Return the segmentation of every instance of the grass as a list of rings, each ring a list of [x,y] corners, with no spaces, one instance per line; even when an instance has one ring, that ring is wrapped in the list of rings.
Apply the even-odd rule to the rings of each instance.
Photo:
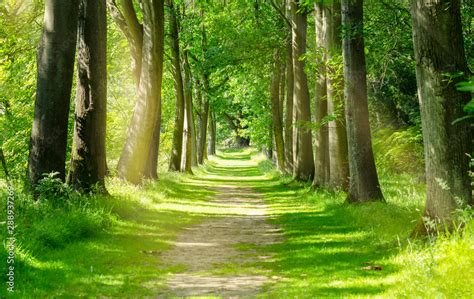
[[[62,208],[49,211],[50,215],[45,218],[42,211],[34,208],[34,204],[30,202],[30,209],[22,209],[17,218],[17,249],[15,282],[16,286],[15,297],[37,297],[64,296],[70,295],[94,297],[99,296],[126,296],[139,297],[156,295],[164,289],[162,277],[179,269],[168,268],[160,259],[160,253],[169,248],[177,233],[185,227],[197,222],[205,215],[199,205],[214,193],[208,189],[209,184],[200,184],[199,181],[185,175],[167,174],[162,176],[158,183],[148,183],[142,188],[135,187],[116,180],[108,181],[108,187],[111,197],[81,198],[93,202],[93,208],[84,213],[80,213],[81,205],[74,203],[67,211]],[[91,223],[85,216],[105,211],[96,216],[97,220],[108,220],[109,224],[105,225],[97,221]],[[5,263],[1,262],[2,281],[6,274]],[[4,247],[0,253],[2,260],[6,260],[6,252]],[[6,290],[3,286],[0,290],[0,297],[6,296]],[[89,223],[88,229],[81,228]],[[53,243],[50,236],[56,236]],[[23,225],[28,221],[28,226]]]
[[[258,247],[251,244],[238,244],[234,248],[271,256],[272,258],[243,265],[230,261],[211,272],[218,275],[263,274],[281,277],[276,284],[266,286],[261,296],[270,298],[367,297],[472,298],[474,259],[473,225],[469,222],[464,234],[456,234],[427,242],[410,242],[408,236],[420,217],[424,199],[424,187],[409,176],[383,174],[381,181],[387,204],[373,203],[353,206],[344,204],[345,193],[325,190],[310,191],[310,186],[292,182],[290,178],[279,176],[269,162],[252,150],[221,151],[204,166],[194,171],[196,175],[164,174],[157,183],[150,182],[139,188],[114,179],[108,182],[110,197],[83,198],[66,209],[49,210],[46,214],[30,202],[18,217],[18,234],[16,286],[16,297],[84,296],[89,297],[140,297],[166,294],[165,278],[170,274],[185,271],[182,267],[168,265],[161,257],[184,228],[210,217],[221,217],[229,213],[229,209],[208,201],[215,195],[215,186],[230,185],[252,188],[264,198],[270,209],[270,221],[282,228],[284,234],[282,243]],[[381,266],[381,271],[363,269],[370,266]],[[0,297],[6,296],[5,288],[0,288]],[[5,261],[6,250],[2,249],[0,256]],[[56,234],[53,242],[48,241],[52,233]],[[242,165],[235,168],[234,161]]]

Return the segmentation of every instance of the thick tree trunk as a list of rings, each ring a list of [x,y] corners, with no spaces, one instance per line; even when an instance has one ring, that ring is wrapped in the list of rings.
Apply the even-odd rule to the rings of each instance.
[[[327,29],[324,20],[324,4],[318,1],[315,5],[315,16],[316,46],[320,49],[321,61],[317,62],[318,67],[315,90],[315,119],[316,123],[321,124],[316,131],[315,144],[315,173],[313,182],[313,186],[318,187],[323,186],[327,186],[330,175],[329,144],[328,128],[327,124],[323,123],[324,118],[327,117],[328,112],[327,91],[326,84],[327,80],[326,75],[326,52],[324,48],[327,37]]]
[[[148,161],[145,169],[143,177],[147,179],[155,180],[158,179],[158,168],[159,148],[160,144],[161,126],[161,120],[162,108],[161,104],[158,108],[157,116],[153,130],[153,134],[152,139],[150,146]]]
[[[293,159],[294,161],[293,152],[293,107],[294,77],[293,73],[294,69],[293,65],[292,36],[292,31],[290,27],[287,42],[287,50],[286,73],[286,103],[285,126],[285,154],[286,172],[289,174],[293,174]],[[286,0],[287,3],[286,8],[286,15],[289,19],[291,16],[291,8],[289,4],[289,0]]]
[[[216,124],[215,113],[213,109],[211,109],[209,115],[210,119],[209,120],[209,131],[208,150],[208,155],[215,155],[216,153]]]
[[[452,213],[458,208],[460,203],[470,203],[472,199],[472,192],[469,175],[469,155],[472,150],[472,130],[467,122],[452,123],[457,119],[463,116],[463,107],[469,102],[471,95],[456,91],[456,84],[466,78],[470,73],[466,62],[462,32],[460,12],[460,0],[454,0],[449,2],[438,0],[413,0],[411,6],[413,25],[413,35],[417,69],[418,94],[421,110],[425,155],[427,190],[427,197],[425,211],[425,216],[433,220],[438,224],[452,228],[454,219]],[[449,79],[446,74],[456,74],[463,71],[464,76]],[[434,227],[420,225],[419,231],[425,233]]]
[[[142,179],[149,173],[149,169],[157,167],[149,163],[155,163],[154,158],[157,153],[152,152],[159,147],[156,138],[159,134],[161,114],[161,91],[163,67],[164,16],[164,5],[163,0],[156,1],[148,0],[142,0],[141,4],[143,19],[143,27],[145,34],[143,36],[143,50],[141,71],[137,102],[134,111],[126,142],[118,166],[119,176],[135,184],[141,183]]]
[[[381,201],[383,198],[379,183],[373,155],[369,119],[367,93],[366,68],[365,59],[363,29],[363,0],[342,0],[342,19],[345,30],[343,42],[344,65],[346,117],[349,148],[350,186],[347,201],[351,202]]]
[[[78,190],[88,192],[96,185],[105,192],[106,154],[106,147],[105,143],[106,131],[107,76],[106,71],[107,21],[105,0],[94,1],[90,0],[80,0],[80,8],[78,28],[77,86],[74,134],[68,183]]]
[[[186,138],[185,155],[183,155],[185,160],[184,167],[184,171],[188,173],[192,173],[192,166],[197,166],[197,159],[195,145],[195,133],[194,122],[193,109],[192,88],[191,73],[186,51],[185,50],[183,62],[184,78],[184,87],[185,109],[185,122],[186,126],[185,133]]]
[[[341,33],[341,8],[340,1],[334,1],[332,3],[325,5],[324,12],[324,17],[326,25],[327,36],[326,43],[327,60],[331,62],[327,70],[327,92],[328,114],[336,117],[336,119],[329,122],[329,149],[330,173],[328,185],[332,188],[347,190],[349,182],[349,173],[348,150],[346,124],[344,106],[344,83],[343,76],[338,74],[343,73],[338,67],[342,61],[342,42],[340,37]]]
[[[278,49],[274,55],[274,63],[272,79],[271,86],[271,95],[272,113],[273,135],[275,147],[274,147],[276,156],[277,168],[282,172],[286,171],[285,170],[284,141],[283,140],[283,129],[281,113],[280,102],[280,88],[281,70],[280,53]]]
[[[169,14],[170,34],[170,39],[173,71],[174,85],[176,96],[175,123],[173,131],[173,138],[169,169],[171,171],[181,171],[181,163],[183,143],[184,118],[185,110],[184,88],[181,67],[181,61],[179,45],[179,38],[178,25],[177,12],[173,5],[173,1],[169,1],[170,10]]]
[[[30,150],[28,168],[30,182],[34,188],[41,177],[44,173],[58,172],[58,178],[65,180],[65,161],[66,157],[68,117],[69,113],[77,34],[77,24],[79,7],[78,0],[65,1],[59,0],[45,0],[45,8],[44,29],[38,50],[37,61],[37,87],[35,105],[35,113],[30,142]]]
[[[294,75],[294,98],[296,113],[296,121],[297,155],[295,156],[294,179],[301,181],[307,181],[313,178],[314,170],[314,160],[312,146],[312,134],[309,125],[311,121],[310,103],[308,85],[305,70],[305,63],[301,58],[306,52],[307,14],[299,1],[292,1],[293,53]]]

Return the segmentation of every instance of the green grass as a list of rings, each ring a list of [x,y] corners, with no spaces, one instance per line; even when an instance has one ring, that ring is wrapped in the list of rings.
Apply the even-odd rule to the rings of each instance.
[[[408,236],[420,217],[424,199],[424,187],[409,176],[383,174],[381,182],[387,204],[373,203],[361,205],[344,205],[345,193],[323,190],[311,191],[310,186],[293,182],[287,177],[280,177],[268,161],[253,150],[230,150],[221,152],[203,167],[195,170],[195,176],[175,174],[163,174],[157,183],[148,182],[142,187],[135,187],[114,179],[108,182],[110,197],[83,198],[66,208],[62,207],[45,211],[19,194],[25,206],[18,217],[18,236],[16,286],[16,297],[84,296],[131,297],[155,296],[167,294],[165,279],[170,274],[185,271],[182,266],[169,266],[161,258],[162,253],[170,248],[173,241],[182,229],[210,217],[221,217],[229,214],[229,209],[208,201],[215,195],[215,186],[230,185],[252,188],[264,198],[270,209],[270,221],[283,229],[283,243],[257,247],[251,244],[236,244],[236,249],[257,254],[271,255],[270,259],[241,265],[232,260],[211,272],[216,275],[262,274],[281,277],[276,284],[266,286],[262,298],[367,297],[472,298],[474,258],[473,224],[468,224],[464,234],[455,234],[425,243],[409,241]],[[382,266],[382,271],[363,270],[368,266]],[[6,251],[2,248],[0,259],[5,260]],[[1,287],[0,297],[7,295]]]

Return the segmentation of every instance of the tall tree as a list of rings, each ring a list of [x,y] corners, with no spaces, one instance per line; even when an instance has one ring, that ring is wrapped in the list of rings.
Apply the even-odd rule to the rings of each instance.
[[[207,134],[209,114],[209,90],[208,73],[203,74],[202,87],[203,90],[200,92],[201,98],[200,112],[198,116],[200,121],[199,122],[199,129],[198,150],[198,164],[203,164],[205,160],[207,151],[206,150]]]
[[[106,61],[107,29],[106,4],[105,0],[94,1],[90,0],[80,0],[79,8],[77,71],[77,89],[75,111],[74,133],[68,182],[78,190],[89,191],[94,186],[98,184],[101,190],[105,192],[106,154],[105,138],[106,134],[106,108],[107,86]]]
[[[316,43],[319,50],[318,54],[317,68],[318,66],[315,90],[315,121],[319,125],[316,132],[315,143],[315,175],[313,181],[313,186],[325,186],[328,184],[330,173],[329,142],[328,127],[325,122],[328,112],[327,92],[326,81],[327,83],[325,62],[326,60],[326,52],[325,47],[327,36],[327,30],[325,22],[325,11],[323,1],[319,1],[315,3],[315,11],[314,9],[315,19]]]
[[[281,110],[280,93],[281,68],[281,64],[280,51],[276,50],[274,54],[274,62],[272,79],[271,86],[271,101],[272,113],[273,135],[275,146],[274,148],[276,153],[277,168],[284,173],[285,169],[284,142],[283,137],[283,130]]]
[[[186,149],[184,157],[185,157],[185,166],[184,168],[185,172],[192,173],[192,166],[197,166],[197,155],[196,142],[195,129],[193,109],[193,100],[192,85],[191,70],[189,64],[186,49],[183,54],[183,71],[185,107],[186,129],[185,133],[186,137]]]
[[[76,48],[78,13],[79,9],[78,0],[65,1],[57,0],[45,0],[44,27],[42,37],[38,48],[37,63],[37,87],[35,105],[35,113],[30,142],[30,149],[28,167],[30,181],[34,188],[43,173],[59,172],[59,179],[65,180],[65,167],[68,119]]]
[[[472,203],[472,190],[469,175],[469,158],[467,154],[472,153],[472,130],[466,122],[452,123],[463,115],[463,108],[471,98],[469,94],[462,93],[456,90],[456,84],[466,78],[470,73],[466,62],[460,12],[460,0],[445,1],[437,0],[412,0],[411,9],[413,24],[413,37],[417,66],[416,70],[418,87],[418,94],[421,110],[425,156],[427,191],[426,199],[425,216],[435,221],[439,224],[452,228],[453,222],[453,211],[459,207],[459,203]],[[420,225],[419,231],[425,232],[431,228]]]
[[[314,172],[314,159],[312,147],[312,136],[309,124],[311,120],[309,93],[308,87],[307,76],[305,72],[305,64],[303,57],[306,52],[307,16],[307,11],[301,0],[292,0],[291,3],[293,40],[292,44],[293,48],[294,86],[294,98],[296,117],[296,134],[294,137],[297,141],[297,150],[295,158],[294,173],[295,180],[306,181],[312,179]]]
[[[369,120],[367,93],[367,85],[363,28],[363,0],[342,0],[342,18],[343,26],[345,30],[343,40],[344,72],[345,85],[344,89],[347,127],[350,175],[350,181],[347,201],[352,203],[356,202],[379,201],[384,200],[380,187],[377,174],[372,147]]]
[[[123,15],[113,0],[108,0],[107,4],[112,17],[129,41],[130,46],[135,62],[133,66],[136,74],[140,74],[137,81],[138,91],[138,96],[128,133],[127,139],[118,164],[119,176],[133,183],[137,184],[141,182],[143,178],[157,178],[156,172],[161,118],[161,91],[163,68],[164,14],[164,0],[144,0],[140,2],[140,6],[143,23],[139,22],[131,0],[123,0]]]
[[[210,109],[209,116],[209,126],[208,131],[209,129],[208,148],[208,155],[215,155],[216,153],[216,141],[217,135],[216,137],[217,131],[216,133],[217,128],[215,112],[214,109]]]
[[[181,171],[181,163],[183,143],[183,134],[184,124],[185,106],[184,91],[183,78],[181,68],[181,61],[179,39],[179,27],[178,12],[173,2],[174,0],[168,0],[169,12],[170,37],[171,55],[171,60],[173,69],[174,85],[176,95],[175,116],[175,122],[173,132],[173,139],[169,169],[171,171]]]
[[[288,26],[289,30],[287,39],[286,82],[286,102],[285,125],[285,154],[286,172],[292,174],[293,172],[294,161],[293,152],[293,110],[294,76],[292,38],[292,29]],[[286,0],[286,17],[291,19],[291,11],[290,0]]]
[[[206,158],[207,154],[206,148],[207,138],[207,134],[209,114],[209,94],[210,90],[209,85],[209,70],[204,67],[201,74],[202,78],[202,86],[197,85],[200,90],[200,96],[198,99],[200,104],[198,118],[199,116],[199,128],[198,151],[198,164],[203,164]],[[202,39],[201,43],[202,53],[202,61],[203,65],[207,65],[206,60],[206,56],[208,48],[207,34],[204,22],[201,27],[201,31]],[[204,18],[204,10],[201,10],[201,18]]]
[[[326,42],[325,46],[327,55],[327,96],[328,114],[335,118],[328,123],[329,155],[330,171],[328,185],[332,188],[341,188],[347,191],[349,180],[348,147],[346,125],[344,109],[344,81],[340,62],[342,62],[341,17],[341,6],[340,1],[336,0],[324,5],[324,20],[326,31]]]

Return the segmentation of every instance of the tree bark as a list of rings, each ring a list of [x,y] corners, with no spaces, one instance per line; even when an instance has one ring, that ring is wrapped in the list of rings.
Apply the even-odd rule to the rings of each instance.
[[[153,151],[159,147],[156,139],[159,135],[161,119],[161,91],[163,68],[164,15],[164,5],[163,0],[154,1],[152,0],[142,0],[141,5],[143,20],[143,29],[146,34],[143,35],[143,40],[142,63],[138,93],[138,97],[128,132],[128,136],[118,164],[119,176],[127,180],[132,183],[138,184],[142,182],[143,178],[150,174],[150,170],[156,167],[155,159],[158,153]]]
[[[293,72],[294,68],[293,66],[292,35],[292,31],[290,27],[287,43],[286,80],[286,103],[285,126],[285,149],[286,171],[289,174],[293,174],[293,159],[294,161],[293,154],[293,107],[294,77]],[[289,4],[289,0],[286,0],[287,3],[286,8],[286,13],[287,17],[291,17],[291,8]]]
[[[174,86],[176,94],[175,117],[175,123],[173,131],[173,139],[169,170],[172,171],[181,171],[181,163],[183,143],[183,136],[185,107],[184,88],[181,67],[181,61],[179,45],[179,34],[178,30],[179,28],[177,16],[177,12],[172,1],[168,1],[170,9],[169,15],[170,33],[170,40],[172,60],[174,82]]]
[[[208,155],[215,155],[216,153],[216,126],[215,111],[211,108],[209,115],[210,119],[209,120],[209,131],[208,150]]]
[[[373,201],[384,201],[379,183],[373,155],[369,119],[367,93],[366,68],[365,59],[363,29],[363,0],[342,0],[342,19],[345,30],[343,42],[344,69],[345,87],[344,89],[345,95],[347,130],[349,149],[350,184],[347,201],[351,203]]]
[[[328,184],[330,188],[347,190],[349,182],[348,148],[344,104],[344,80],[342,75],[338,75],[343,71],[339,67],[342,62],[342,42],[340,37],[341,33],[341,8],[340,1],[335,1],[324,6],[324,11],[327,34],[326,45],[327,60],[329,61],[329,66],[327,69],[327,94],[328,114],[336,117],[335,120],[330,121],[328,125],[329,131],[329,150],[330,172]]]
[[[192,87],[191,72],[188,60],[186,50],[183,54],[184,86],[185,109],[186,125],[185,135],[186,137],[186,147],[185,156],[184,171],[188,173],[192,173],[192,166],[197,166],[197,159],[195,145],[195,134],[194,121],[193,110]]]
[[[206,147],[207,133],[209,113],[208,88],[208,80],[207,75],[203,75],[203,88],[204,88],[202,101],[202,105],[200,111],[200,123],[198,148],[198,164],[203,164],[205,160],[206,156]]]
[[[283,142],[283,128],[281,115],[280,100],[280,89],[281,69],[280,54],[279,50],[276,50],[274,56],[274,63],[272,80],[271,85],[271,94],[273,134],[273,138],[274,138],[277,167],[281,172],[285,172],[284,140]]]
[[[68,121],[74,65],[77,35],[78,5],[78,0],[65,1],[57,0],[45,0],[45,13],[43,34],[38,48],[37,61],[37,85],[34,120],[31,134],[28,170],[30,183],[34,189],[44,173],[57,172],[60,179],[65,180],[65,164],[68,133]]]
[[[307,181],[312,179],[314,174],[314,160],[312,146],[312,134],[309,125],[311,121],[309,94],[307,78],[305,71],[305,62],[301,59],[306,52],[307,13],[299,0],[292,0],[293,48],[294,78],[294,98],[296,113],[296,121],[297,155],[295,156],[294,179],[301,181]]]
[[[315,90],[315,120],[317,124],[320,124],[316,131],[315,144],[315,173],[313,182],[313,186],[317,187],[326,186],[328,185],[330,174],[329,141],[328,128],[327,124],[323,122],[328,113],[327,90],[326,84],[327,80],[326,75],[326,52],[325,47],[327,36],[327,30],[324,17],[324,4],[321,2],[315,2],[315,19],[316,41],[316,45],[319,49],[321,57],[321,60],[317,62],[318,67]]]
[[[80,0],[80,6],[78,30],[77,86],[74,133],[69,176],[67,182],[79,191],[89,192],[94,186],[98,185],[100,191],[105,192],[106,154],[106,146],[105,142],[106,132],[107,71],[106,55],[107,37],[107,24],[105,0],[94,1],[90,0]]]
[[[436,224],[451,229],[454,221],[453,212],[463,204],[472,204],[472,190],[469,175],[469,155],[472,151],[473,130],[467,122],[452,123],[463,115],[463,107],[470,101],[471,95],[457,91],[456,85],[459,81],[463,81],[470,75],[465,56],[460,13],[460,0],[454,0],[449,2],[438,0],[412,0],[411,7],[414,45],[417,64],[417,71],[418,94],[421,111],[425,156],[427,191],[424,216],[436,221]],[[438,227],[433,227],[420,225],[418,231],[424,233]],[[459,77],[448,77],[460,72],[464,74]]]

